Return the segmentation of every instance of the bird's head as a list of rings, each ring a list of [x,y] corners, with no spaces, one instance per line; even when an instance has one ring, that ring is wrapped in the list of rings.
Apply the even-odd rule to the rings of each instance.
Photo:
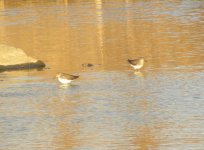
[[[145,61],[144,57],[139,57],[139,59],[142,63],[143,62]]]
[[[62,74],[61,73],[57,73],[56,77],[59,78]]]

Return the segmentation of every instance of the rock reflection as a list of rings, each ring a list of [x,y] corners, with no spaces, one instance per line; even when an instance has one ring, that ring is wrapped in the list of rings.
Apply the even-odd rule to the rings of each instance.
[[[165,137],[161,134],[163,129],[167,128],[166,127],[166,122],[165,124],[163,120],[161,120],[157,114],[160,112],[159,107],[156,103],[156,101],[152,99],[147,100],[145,99],[140,99],[142,100],[138,100],[131,108],[132,110],[133,108],[139,111],[139,115],[137,117],[137,125],[134,125],[136,126],[131,128],[133,129],[127,133],[131,135],[131,141],[138,150],[158,149],[161,147],[163,141],[165,141]]]
[[[80,146],[80,142],[76,139],[76,132],[80,132],[77,130],[79,130],[77,126],[77,125],[70,124],[64,119],[60,120],[58,120],[60,121],[56,123],[56,136],[53,137],[53,141],[52,145],[57,149],[59,150],[72,149],[75,147]]]
[[[4,4],[4,0],[0,0],[0,8],[4,8],[5,7]]]
[[[103,15],[102,4],[102,0],[97,0],[95,1],[96,5],[96,9],[97,25],[98,41],[99,45],[99,49],[101,53],[100,52],[101,58],[100,57],[101,61],[102,66],[104,62],[104,53],[103,55],[104,51],[103,53],[104,49],[104,31],[103,22],[104,24]]]
[[[51,135],[47,134],[47,138],[51,138],[52,139],[51,144],[52,148],[58,149],[61,150],[68,149],[72,149],[75,147],[80,147],[81,141],[78,140],[77,137],[79,133],[80,128],[80,124],[78,124],[73,121],[73,117],[77,115],[76,114],[75,110],[80,106],[85,104],[85,102],[80,103],[82,102],[79,101],[75,102],[76,99],[79,99],[80,95],[76,95],[72,97],[66,93],[67,89],[59,89],[62,90],[57,97],[53,97],[52,99],[46,100],[40,105],[36,106],[41,110],[44,110],[44,115],[52,119],[53,122],[48,124],[52,124],[48,127],[52,130]]]
[[[161,143],[157,136],[158,136],[158,133],[154,131],[156,129],[147,126],[143,126],[136,129],[139,131],[137,131],[138,133],[133,140],[133,144],[135,144],[135,145],[138,149],[139,150],[145,150],[154,149],[158,149],[161,144]]]

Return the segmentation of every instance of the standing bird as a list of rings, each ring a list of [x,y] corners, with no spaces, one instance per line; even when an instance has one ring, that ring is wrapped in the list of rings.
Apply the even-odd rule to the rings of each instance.
[[[137,71],[143,67],[144,63],[144,59],[145,58],[141,57],[140,58],[132,60],[128,59],[129,64]]]
[[[71,82],[79,77],[79,76],[72,75],[63,73],[59,73],[55,76],[59,79],[57,80],[63,84],[67,84],[71,83]]]

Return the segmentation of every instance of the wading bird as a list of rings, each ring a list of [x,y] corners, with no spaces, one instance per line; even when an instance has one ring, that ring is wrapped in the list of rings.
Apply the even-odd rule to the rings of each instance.
[[[80,77],[78,76],[73,75],[69,74],[63,73],[59,73],[55,76],[59,79],[57,80],[63,84],[65,84],[65,85],[70,83],[74,80]]]
[[[128,59],[129,64],[137,71],[139,71],[139,69],[141,69],[143,67],[144,63],[144,58],[142,57],[135,59],[132,60]]]

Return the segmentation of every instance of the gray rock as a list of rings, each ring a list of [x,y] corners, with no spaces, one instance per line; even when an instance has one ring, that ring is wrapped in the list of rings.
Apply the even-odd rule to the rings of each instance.
[[[25,69],[41,68],[45,67],[45,63],[43,61],[37,60],[29,56],[27,56],[23,50],[18,48],[12,47],[5,45],[0,45],[0,71],[12,70]]]

